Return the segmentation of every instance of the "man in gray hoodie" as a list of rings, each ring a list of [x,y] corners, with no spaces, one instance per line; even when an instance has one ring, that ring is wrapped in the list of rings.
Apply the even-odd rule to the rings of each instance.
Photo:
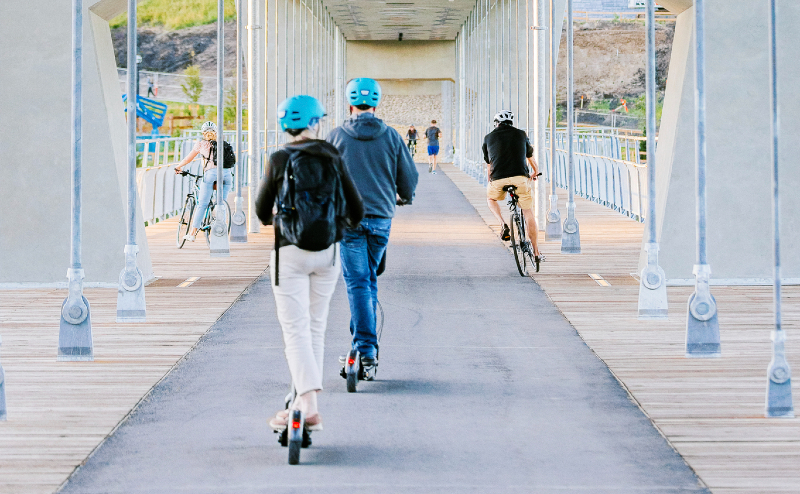
[[[345,229],[341,245],[341,258],[351,312],[350,330],[353,337],[352,347],[360,352],[366,381],[374,377],[374,368],[377,364],[378,344],[376,331],[377,269],[387,247],[396,204],[411,204],[418,179],[418,172],[408,149],[399,133],[374,116],[374,112],[380,101],[381,91],[379,84],[372,79],[361,78],[352,80],[345,90],[350,104],[351,118],[331,132],[327,140],[338,149],[363,200],[365,217],[357,227]]]

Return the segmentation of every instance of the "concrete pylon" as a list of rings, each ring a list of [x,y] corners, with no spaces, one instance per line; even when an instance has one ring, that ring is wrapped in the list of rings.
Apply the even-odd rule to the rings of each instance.
[[[772,210],[770,149],[769,2],[754,2],[744,9],[738,4],[724,0],[706,0],[707,183],[708,187],[708,260],[713,269],[712,284],[772,284]],[[670,284],[694,285],[693,269],[695,254],[695,143],[693,31],[694,13],[692,0],[658,0],[659,4],[678,14],[669,71],[657,151],[657,232],[660,245],[659,261]],[[777,25],[779,68],[778,83],[784,94],[790,94],[800,77],[800,60],[796,56],[796,27],[800,21],[800,2],[781,2]],[[781,189],[791,192],[800,188],[800,175],[796,174],[794,142],[800,127],[794,116],[800,112],[800,99],[788,97],[780,100],[781,170]],[[800,202],[799,194],[784,194],[782,198],[783,281],[800,282],[800,228],[796,227]],[[639,270],[645,266],[644,238]]]
[[[0,33],[0,65],[8,70],[0,70],[0,123],[6,131],[0,134],[0,167],[5,175],[17,177],[14,183],[3,189],[6,204],[12,204],[16,213],[0,215],[0,286],[66,286],[63,267],[69,264],[70,212],[70,78],[72,58],[71,43],[70,2],[54,2],[45,8],[34,8],[27,0],[4,0],[0,5],[0,17],[15,20],[5,24]],[[83,262],[86,277],[84,286],[118,286],[120,256],[126,244],[126,143],[125,116],[108,21],[126,10],[126,0],[84,0],[83,99]],[[137,240],[139,247],[138,262],[146,282],[154,277],[144,228],[139,228]],[[136,219],[144,225],[140,208]]]

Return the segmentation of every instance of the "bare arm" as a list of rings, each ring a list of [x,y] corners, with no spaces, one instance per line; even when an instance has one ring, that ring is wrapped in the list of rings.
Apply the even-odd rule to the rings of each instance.
[[[189,163],[193,161],[199,152],[198,150],[192,150],[178,165],[175,169],[176,174],[181,172],[181,169]]]
[[[538,175],[538,166],[534,158],[530,157],[529,157],[527,158],[526,158],[529,165],[532,170],[531,176],[530,176],[532,180],[536,180],[536,176]]]

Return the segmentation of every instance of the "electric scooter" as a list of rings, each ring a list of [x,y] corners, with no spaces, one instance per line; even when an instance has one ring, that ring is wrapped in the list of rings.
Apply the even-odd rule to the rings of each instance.
[[[340,374],[346,381],[347,385],[347,391],[353,393],[357,392],[358,381],[371,381],[375,379],[377,373],[378,361],[377,357],[371,365],[363,365],[360,353],[355,349],[351,349],[346,356],[340,358],[340,363],[342,367]],[[378,343],[380,341],[385,317],[380,301],[377,301],[376,323]],[[378,267],[377,274],[379,276],[384,272],[386,265],[386,250]]]
[[[305,423],[305,418],[303,413],[299,410],[293,410],[292,406],[297,396],[294,385],[285,399],[286,409],[289,410],[289,419],[285,428],[279,430],[275,429],[275,433],[279,434],[278,441],[283,447],[288,447],[288,462],[291,466],[299,464],[301,448],[308,448],[312,443],[309,430]]]

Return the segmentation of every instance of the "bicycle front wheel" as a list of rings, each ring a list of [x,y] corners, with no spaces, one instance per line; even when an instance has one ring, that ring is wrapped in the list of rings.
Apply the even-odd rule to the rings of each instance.
[[[204,229],[204,233],[206,240],[208,246],[210,247],[210,242],[211,228],[215,222],[216,216],[217,205],[218,204],[214,203],[209,207],[209,211],[206,218],[208,227]],[[232,217],[231,214],[231,209],[227,201],[223,201],[226,210],[227,222],[227,226],[228,234],[230,234]],[[206,226],[206,223],[203,224]]]
[[[179,249],[183,247],[186,241],[183,236],[188,235],[191,228],[191,221],[195,207],[195,203],[193,197],[187,197],[181,214],[179,218],[177,229],[177,246]]]
[[[525,241],[524,228],[522,225],[520,215],[516,213],[512,216],[511,235],[511,245],[518,270],[520,276],[527,276],[526,256],[523,247]]]

